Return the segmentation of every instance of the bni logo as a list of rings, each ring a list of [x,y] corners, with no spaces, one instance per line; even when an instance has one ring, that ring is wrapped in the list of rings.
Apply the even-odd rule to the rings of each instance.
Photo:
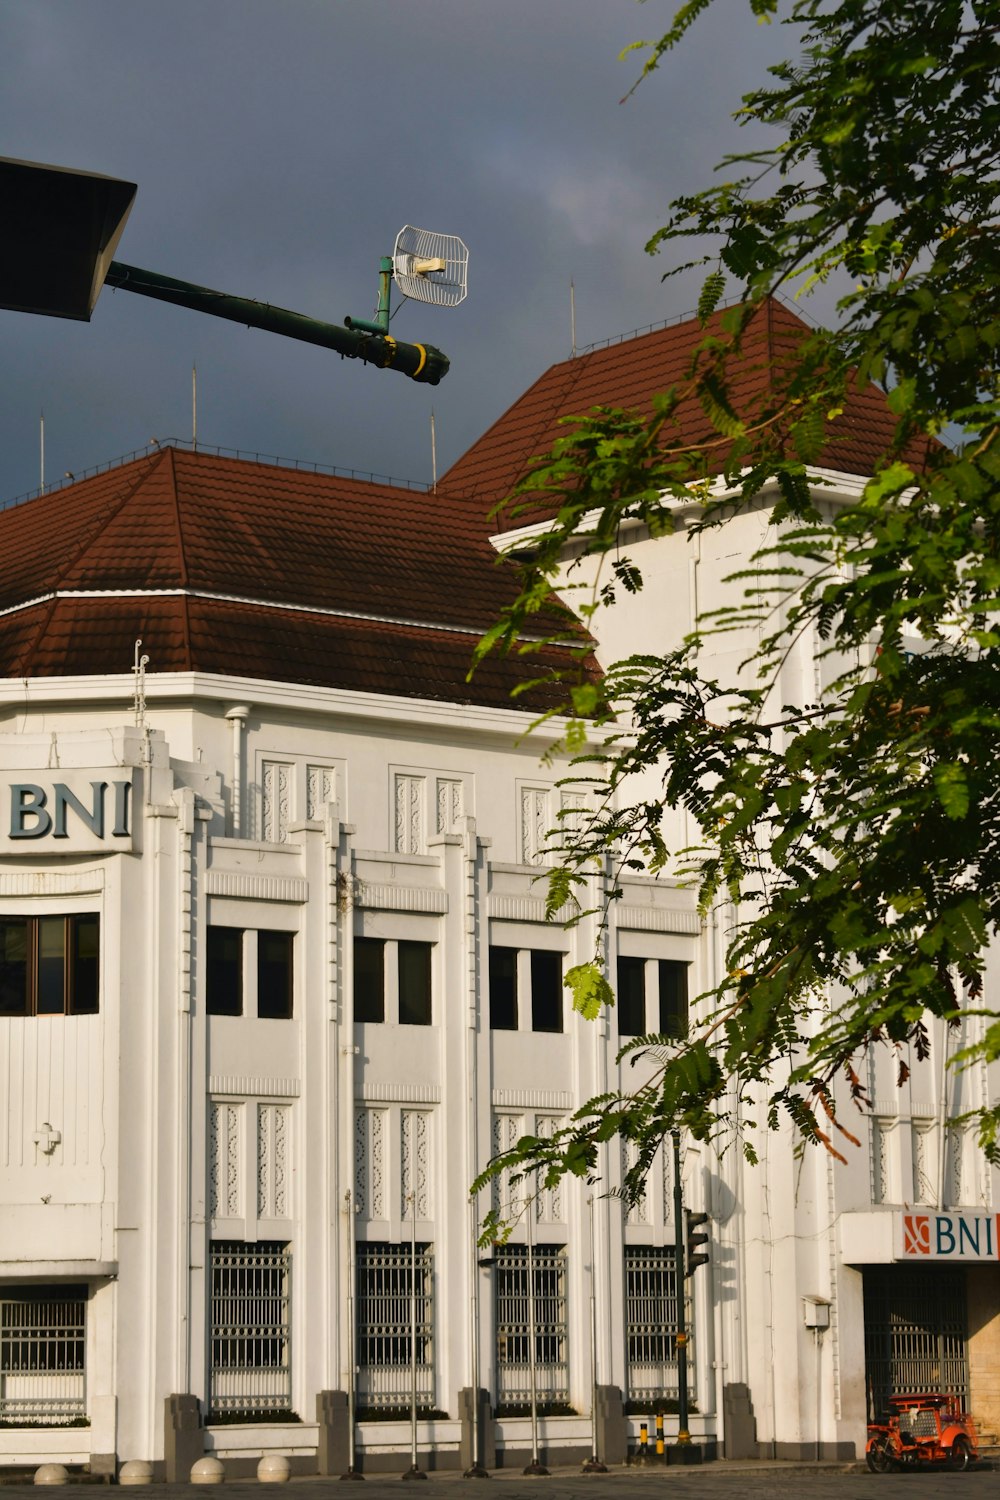
[[[930,1255],[930,1217],[925,1214],[903,1214],[903,1255]]]

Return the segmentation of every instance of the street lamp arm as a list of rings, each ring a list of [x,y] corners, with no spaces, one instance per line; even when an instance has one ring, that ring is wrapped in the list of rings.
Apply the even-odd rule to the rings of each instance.
[[[445,354],[434,346],[398,341],[391,336],[322,322],[288,310],[250,299],[237,297],[112,260],[105,279],[105,285],[174,304],[333,350],[348,358],[358,358],[377,367],[394,369],[421,383],[437,385],[448,371],[450,362]]]

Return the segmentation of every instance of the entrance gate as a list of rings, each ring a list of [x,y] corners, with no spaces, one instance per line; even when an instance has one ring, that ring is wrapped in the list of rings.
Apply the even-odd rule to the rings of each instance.
[[[864,1302],[866,1385],[869,1419],[876,1419],[885,1412],[890,1395],[924,1391],[956,1394],[965,1408],[969,1390],[965,1272],[948,1266],[909,1266],[894,1264],[864,1269]]]

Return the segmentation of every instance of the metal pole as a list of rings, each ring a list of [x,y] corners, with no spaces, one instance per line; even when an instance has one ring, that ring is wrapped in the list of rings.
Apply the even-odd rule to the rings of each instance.
[[[674,1181],[673,1188],[675,1230],[675,1277],[677,1366],[678,1380],[678,1409],[679,1425],[677,1444],[681,1446],[690,1444],[691,1438],[688,1427],[687,1346],[684,1301],[684,1280],[683,1207],[680,1154],[680,1132],[674,1129],[672,1136]]]
[[[538,1444],[538,1427],[536,1361],[537,1338],[534,1269],[533,1233],[532,1222],[536,1199],[533,1195],[528,1204],[527,1217],[527,1262],[528,1296],[529,1347],[528,1354],[532,1447],[532,1459],[522,1472],[526,1475],[547,1476],[549,1472],[540,1462]]]
[[[421,383],[438,384],[449,370],[448,357],[432,345],[400,343],[385,331],[371,331],[326,323],[272,305],[230,295],[112,260],[104,285],[142,295],[331,349],[348,358],[359,358],[378,367],[395,369]]]
[[[591,1374],[591,1417],[592,1455],[582,1466],[583,1473],[607,1473],[607,1466],[601,1461],[598,1451],[597,1398],[598,1388],[597,1343],[595,1231],[595,1209],[594,1198],[591,1194],[587,1200],[589,1213],[590,1257],[591,1267],[590,1290]]]
[[[426,1480],[427,1476],[419,1468],[417,1462],[417,1268],[416,1245],[416,1192],[409,1194],[411,1213],[411,1295],[410,1304],[411,1374],[411,1467],[401,1476],[405,1480]]]
[[[355,1240],[353,1203],[351,1189],[345,1191],[345,1208],[347,1219],[348,1247],[347,1251],[348,1269],[347,1310],[348,1340],[348,1392],[349,1463],[347,1471],[341,1476],[342,1480],[354,1481],[365,1479],[355,1468],[356,1434],[355,1412],[356,1408],[356,1340],[354,1298],[355,1276]]]

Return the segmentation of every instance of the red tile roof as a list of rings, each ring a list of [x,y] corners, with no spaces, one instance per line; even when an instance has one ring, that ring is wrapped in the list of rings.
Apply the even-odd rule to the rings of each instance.
[[[536,458],[548,452],[556,438],[569,432],[560,420],[584,414],[601,405],[652,413],[652,396],[685,379],[694,348],[707,332],[722,337],[718,314],[704,330],[695,318],[599,348],[550,367],[445,474],[440,488],[466,497],[481,514],[505,499]],[[740,358],[729,368],[730,392],[735,409],[746,417],[767,396],[775,367],[810,329],[794,312],[773,299],[762,306],[745,332]],[[818,461],[819,466],[859,475],[870,475],[889,444],[895,423],[881,391],[871,384],[854,394]],[[717,436],[695,401],[687,401],[677,411],[681,442],[694,445]],[[508,524],[524,524],[532,518],[529,511]],[[495,520],[492,530],[502,530],[502,518]]]
[[[507,707],[514,684],[539,674],[539,661],[491,659],[466,683],[473,646],[511,595],[511,575],[489,546],[483,525],[446,498],[386,485],[167,448],[155,454],[0,512],[0,675],[9,677],[120,673],[130,670],[134,640],[141,636],[151,672],[195,671]]]

